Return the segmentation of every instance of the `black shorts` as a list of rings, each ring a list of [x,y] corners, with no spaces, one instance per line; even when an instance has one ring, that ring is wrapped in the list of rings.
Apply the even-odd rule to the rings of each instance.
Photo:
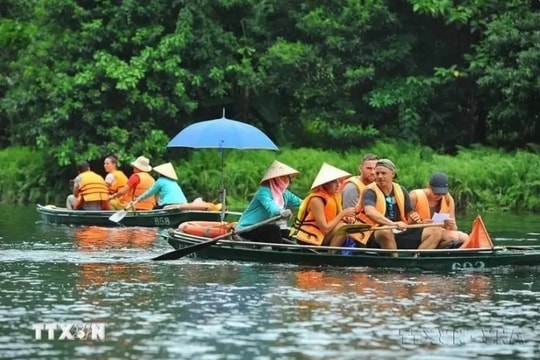
[[[399,233],[395,234],[395,238],[398,249],[416,249],[420,246],[423,230],[423,228],[417,228],[413,229],[408,229]],[[375,232],[373,232],[370,237],[367,243],[367,248],[380,248],[379,244],[376,243],[374,236],[375,236]]]

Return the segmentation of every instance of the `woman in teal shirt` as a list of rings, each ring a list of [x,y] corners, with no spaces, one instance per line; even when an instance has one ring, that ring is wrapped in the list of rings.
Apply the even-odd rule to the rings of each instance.
[[[181,188],[177,182],[178,178],[173,166],[170,162],[154,167],[153,170],[160,175],[152,187],[135,199],[134,204],[150,196],[157,195],[157,202],[156,209],[160,209],[167,205],[178,205],[187,203],[187,200]]]
[[[298,208],[303,200],[291,192],[287,189],[290,183],[291,178],[298,175],[298,171],[276,160],[269,167],[260,182],[260,186],[255,195],[240,218],[237,225],[237,230],[256,224],[276,216],[280,215],[285,218],[292,215],[290,208]],[[287,224],[264,224],[250,231],[242,233],[242,237],[252,241],[268,242],[279,243],[283,242],[282,238],[288,236],[288,229],[285,229]]]

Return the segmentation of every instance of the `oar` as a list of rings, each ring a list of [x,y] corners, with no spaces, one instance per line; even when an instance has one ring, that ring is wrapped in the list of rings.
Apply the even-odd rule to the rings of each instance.
[[[269,219],[265,220],[261,222],[241,229],[237,231],[232,230],[226,233],[213,238],[210,240],[176,250],[159,256],[152,259],[156,261],[167,260],[174,260],[188,255],[194,252],[199,251],[212,245],[216,243],[220,240],[228,237],[234,234],[239,234],[250,231],[256,228],[266,224],[274,222],[280,219],[282,217],[278,215]]]
[[[126,207],[123,209],[117,212],[116,212],[108,218],[111,221],[117,224],[121,225],[120,222],[127,214],[127,212],[126,210],[130,207],[131,207],[133,212],[135,211],[133,204],[133,203],[129,202],[131,203]]]
[[[397,229],[398,227],[397,225],[379,226],[372,226],[368,224],[361,223],[357,224],[343,225],[337,232],[337,234],[342,234],[357,233],[371,231],[384,230],[393,229]],[[444,223],[421,223],[419,224],[415,224],[407,225],[404,229],[422,228],[427,227],[440,227],[444,226]]]

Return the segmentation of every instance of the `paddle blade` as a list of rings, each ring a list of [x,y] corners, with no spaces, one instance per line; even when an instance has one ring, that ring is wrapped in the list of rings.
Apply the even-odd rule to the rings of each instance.
[[[199,251],[212,245],[216,243],[220,240],[230,236],[234,233],[231,231],[219,236],[208,241],[206,241],[193,245],[176,250],[159,256],[151,259],[155,261],[170,260],[175,260],[188,255],[194,252]]]
[[[109,217],[109,220],[113,222],[118,223],[127,215],[127,211],[125,210],[120,210]]]
[[[473,225],[471,233],[468,240],[465,243],[464,242],[460,248],[493,248],[494,245],[489,235],[481,217],[477,216],[475,220],[473,221]]]

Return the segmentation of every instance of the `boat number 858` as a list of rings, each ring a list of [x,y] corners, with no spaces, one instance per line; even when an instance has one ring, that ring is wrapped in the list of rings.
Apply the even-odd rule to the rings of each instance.
[[[465,269],[481,269],[485,268],[485,263],[482,261],[475,261],[471,262],[465,261],[467,262],[454,262],[452,265],[452,270]]]
[[[168,217],[155,217],[154,219],[155,225],[161,226],[166,225],[170,225],[170,221]]]

